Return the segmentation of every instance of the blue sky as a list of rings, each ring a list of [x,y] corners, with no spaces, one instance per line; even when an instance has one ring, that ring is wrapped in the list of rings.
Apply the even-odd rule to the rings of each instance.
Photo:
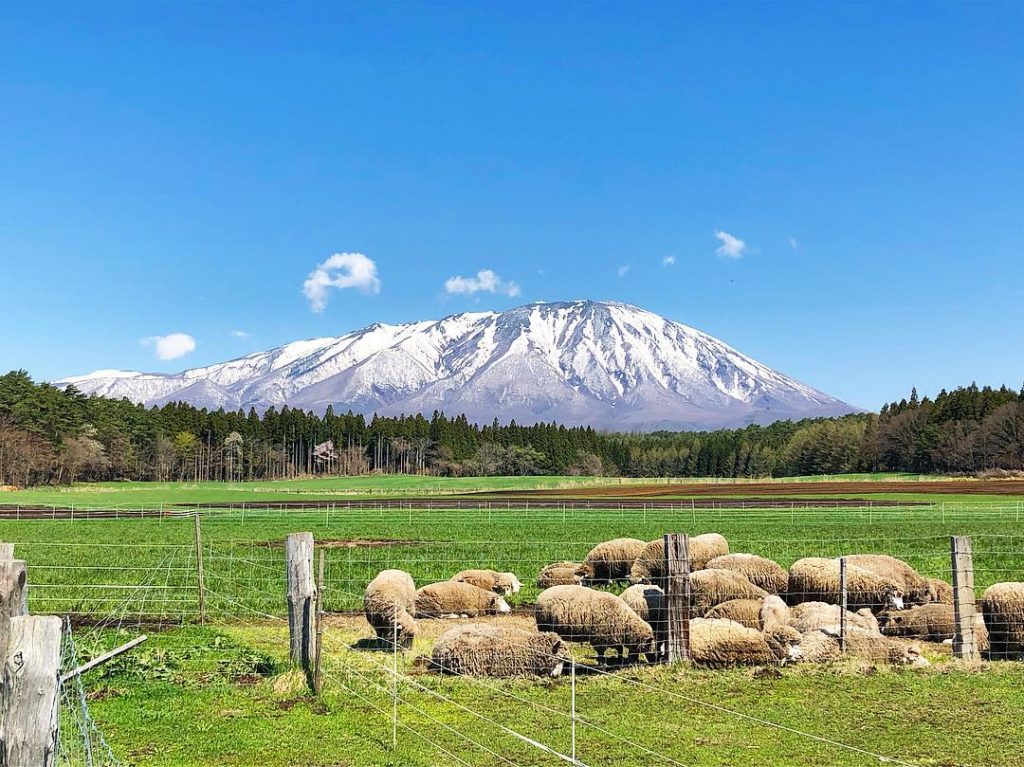
[[[1024,374],[1024,55],[1024,6],[1018,3],[929,3],[927,13],[903,3],[358,3],[192,3],[7,5],[0,14],[0,269],[4,307],[0,336],[0,369],[23,368],[41,380],[105,367],[169,371],[218,361],[304,337],[336,335],[375,321],[398,322],[543,300],[587,298],[629,301],[709,332],[763,362],[860,406],[971,382],[1020,385]],[[366,255],[339,259],[303,293],[318,265],[339,253]]]

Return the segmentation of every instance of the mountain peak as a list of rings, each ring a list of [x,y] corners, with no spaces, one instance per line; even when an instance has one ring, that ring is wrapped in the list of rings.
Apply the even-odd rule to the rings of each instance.
[[[611,301],[533,302],[501,312],[458,313],[438,320],[392,325],[377,323],[339,337],[300,341],[216,365],[169,374],[104,371],[58,381],[58,385],[73,384],[83,392],[130,399],[150,405],[182,400],[198,406],[233,408],[299,407],[322,412],[331,404],[337,413],[351,409],[368,414],[430,413],[437,408],[481,422],[515,419],[519,423],[550,421],[624,430],[675,428],[708,429],[779,420],[855,412],[855,408],[764,366],[711,336],[633,305]]]

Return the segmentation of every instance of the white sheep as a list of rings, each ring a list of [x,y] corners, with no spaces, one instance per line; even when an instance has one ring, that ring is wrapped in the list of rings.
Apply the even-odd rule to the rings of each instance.
[[[380,639],[390,644],[408,648],[417,632],[417,625],[413,617],[415,612],[416,589],[412,576],[402,570],[383,570],[368,584],[364,597],[364,610],[366,619]]]
[[[482,589],[502,595],[509,594],[517,594],[521,589],[521,583],[515,574],[511,572],[500,572],[488,569],[468,569],[460,572],[451,578],[452,581],[472,584]]]
[[[561,674],[565,663],[571,662],[571,655],[559,635],[491,624],[471,624],[448,629],[437,641],[432,650],[430,668],[437,673],[489,677],[546,676],[556,677]]]
[[[499,595],[468,583],[445,581],[424,586],[416,592],[415,606],[416,616],[424,618],[462,617],[474,617],[502,613],[510,613],[511,609],[507,602]]]
[[[599,663],[604,663],[606,650],[614,649],[621,660],[627,655],[647,654],[651,660],[656,652],[654,633],[650,625],[644,621],[621,599],[613,594],[575,585],[554,586],[540,593],[536,601],[535,614],[538,630],[553,632],[570,641],[591,643],[597,653]]]
[[[840,565],[838,559],[810,557],[798,560],[790,567],[787,600],[792,605],[807,601],[819,601],[838,605],[840,598]],[[855,611],[866,607],[874,612],[886,609],[903,609],[904,603],[902,585],[895,580],[865,569],[847,561],[847,599],[848,609]]]
[[[595,584],[607,584],[628,579],[633,564],[639,555],[642,554],[647,544],[642,540],[630,538],[617,538],[596,545],[584,558],[584,564],[592,568],[594,574],[588,581]]]

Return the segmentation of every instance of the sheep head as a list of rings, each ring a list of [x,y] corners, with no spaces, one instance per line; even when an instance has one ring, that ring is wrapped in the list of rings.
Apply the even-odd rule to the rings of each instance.
[[[765,630],[763,634],[765,641],[780,664],[799,660],[802,654],[800,646],[802,635],[794,628],[784,625],[775,625]]]
[[[886,609],[895,610],[903,610],[905,606],[903,591],[894,583],[890,582],[885,586],[883,594],[883,604]]]

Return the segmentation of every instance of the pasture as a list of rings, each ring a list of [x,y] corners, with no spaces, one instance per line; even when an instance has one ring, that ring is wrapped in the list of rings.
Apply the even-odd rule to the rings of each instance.
[[[371,631],[359,613],[365,584],[384,567],[407,569],[419,585],[447,578],[467,566],[516,571],[524,585],[513,616],[490,619],[530,625],[536,573],[547,562],[579,559],[598,541],[624,536],[649,540],[671,531],[723,533],[734,550],[761,554],[787,566],[800,557],[879,551],[905,559],[923,574],[949,580],[949,535],[972,537],[977,591],[997,581],[1024,580],[1024,527],[1013,495],[930,495],[922,491],[898,497],[920,505],[875,506],[868,491],[861,505],[729,508],[676,505],[532,505],[518,499],[434,508],[368,502],[360,507],[211,509],[200,513],[206,626],[200,626],[194,518],[190,515],[137,518],[0,520],[0,541],[15,541],[16,555],[29,563],[31,613],[71,615],[82,652],[93,654],[145,631],[152,636],[144,646],[85,679],[90,711],[120,763],[147,765],[199,764],[432,765],[565,764],[575,741],[578,764],[793,765],[897,763],[923,765],[1024,765],[1011,733],[1024,713],[1021,663],[966,664],[950,659],[948,646],[927,645],[927,669],[872,668],[861,663],[722,671],[638,665],[606,673],[593,669],[591,648],[577,644],[578,679],[504,681],[442,678],[426,672],[420,659],[449,621],[426,621],[410,653],[367,651]],[[325,558],[324,688],[320,698],[313,698],[287,666],[282,540],[296,531],[312,531]],[[527,490],[524,479],[478,490]],[[218,486],[192,503],[223,502]],[[97,493],[134,493],[111,486]],[[147,503],[163,491],[148,487]]]

